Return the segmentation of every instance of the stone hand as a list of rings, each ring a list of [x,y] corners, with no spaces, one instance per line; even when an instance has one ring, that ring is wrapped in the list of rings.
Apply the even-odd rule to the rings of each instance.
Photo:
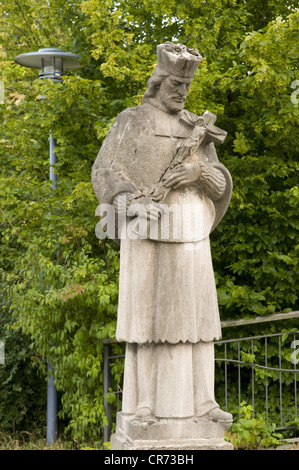
[[[163,191],[161,194],[160,188],[155,188],[154,190],[150,192],[150,196],[149,197],[151,198],[152,202],[160,202],[162,200],[163,196]]]
[[[196,163],[187,163],[180,165],[169,172],[164,182],[164,186],[168,188],[178,189],[183,186],[191,184],[195,182],[199,179],[201,172],[201,165]]]

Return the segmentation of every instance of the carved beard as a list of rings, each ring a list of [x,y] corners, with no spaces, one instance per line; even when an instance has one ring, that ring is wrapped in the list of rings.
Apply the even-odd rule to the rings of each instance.
[[[185,101],[185,99],[181,101],[177,101],[173,99],[175,98],[170,97],[162,101],[162,104],[167,108],[169,112],[173,113],[177,113],[184,109]]]

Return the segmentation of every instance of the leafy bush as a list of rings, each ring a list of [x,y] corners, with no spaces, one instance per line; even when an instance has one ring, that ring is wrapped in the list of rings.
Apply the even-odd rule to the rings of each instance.
[[[234,445],[234,449],[239,450],[249,450],[264,447],[274,447],[281,444],[282,434],[275,432],[276,426],[274,423],[268,425],[265,419],[262,415],[258,415],[256,418],[252,418],[253,407],[242,401],[240,409],[240,419],[232,424],[231,429],[226,434],[226,440],[230,442]]]
[[[45,378],[39,371],[40,358],[36,352],[30,350],[30,340],[21,332],[20,328],[15,329],[9,312],[6,308],[2,308],[0,319],[0,337],[5,346],[5,363],[0,365],[0,431],[10,434],[14,434],[23,431],[35,431],[39,430],[40,436],[44,432],[46,421],[46,399],[47,395]]]

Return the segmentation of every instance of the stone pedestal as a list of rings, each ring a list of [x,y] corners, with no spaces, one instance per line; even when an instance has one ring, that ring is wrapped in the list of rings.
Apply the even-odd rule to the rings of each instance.
[[[214,421],[204,417],[199,418],[179,419],[161,419],[155,418],[135,419],[133,415],[125,415],[121,412],[117,414],[117,432],[111,436],[111,449],[114,450],[233,450],[233,445],[224,440],[224,436],[225,430],[229,429],[231,423],[222,423]]]

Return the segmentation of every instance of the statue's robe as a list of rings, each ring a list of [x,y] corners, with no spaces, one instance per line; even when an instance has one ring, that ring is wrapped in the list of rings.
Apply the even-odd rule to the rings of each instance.
[[[166,417],[199,416],[216,406],[213,396],[213,353],[204,356],[198,351],[212,351],[212,342],[221,337],[221,331],[215,282],[210,250],[209,235],[221,220],[228,206],[231,195],[232,184],[229,172],[218,160],[213,142],[204,142],[190,160],[194,163],[199,162],[203,163],[201,176],[197,182],[177,190],[171,189],[162,202],[166,207],[192,208],[190,230],[175,231],[170,223],[170,238],[161,238],[160,227],[151,238],[125,236],[133,218],[127,218],[123,226],[117,226],[117,235],[120,240],[120,270],[117,339],[127,343],[125,383],[123,410],[131,414],[143,405],[154,409],[155,416]],[[184,110],[177,114],[169,114],[148,103],[123,111],[115,120],[101,148],[93,168],[92,179],[95,191],[100,203],[112,204],[119,195],[147,195],[155,186],[171,163],[177,148],[190,136],[198,116]],[[172,391],[170,397],[165,396],[166,390],[159,390],[163,381],[158,378],[168,376],[167,389]],[[182,385],[184,397],[182,405],[182,392],[177,389],[178,384]],[[204,381],[208,384],[206,393],[203,387]]]

